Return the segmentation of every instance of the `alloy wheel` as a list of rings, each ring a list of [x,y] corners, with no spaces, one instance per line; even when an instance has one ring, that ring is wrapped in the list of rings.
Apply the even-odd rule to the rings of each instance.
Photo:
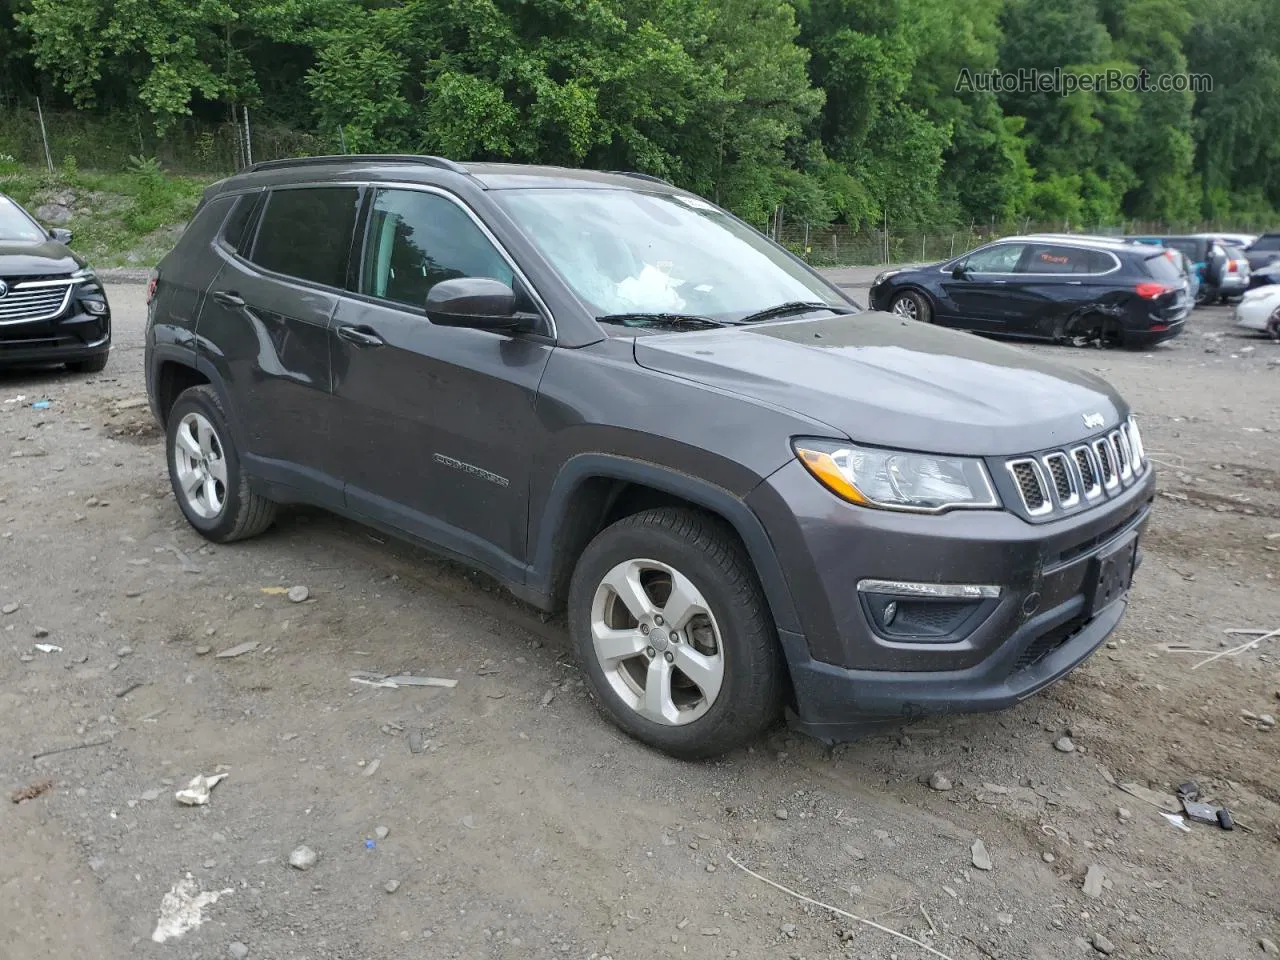
[[[227,468],[222,444],[211,422],[203,414],[192,411],[183,416],[176,430],[173,458],[178,487],[190,510],[202,519],[211,520],[219,516],[225,507],[227,494]]]
[[[654,723],[671,726],[687,725],[703,716],[715,703],[724,681],[725,669],[722,635],[707,600],[688,578],[670,565],[650,559],[633,559],[617,564],[601,580],[593,597],[590,625],[595,655],[609,685],[627,707]]]
[[[915,320],[919,320],[919,312],[918,305],[913,297],[906,296],[901,296],[892,304],[892,313],[907,319]]]

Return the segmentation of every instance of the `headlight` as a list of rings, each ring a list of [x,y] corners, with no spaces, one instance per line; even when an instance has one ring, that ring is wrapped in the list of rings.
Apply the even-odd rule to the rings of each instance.
[[[880,273],[874,278],[872,286],[878,285],[885,280],[902,271],[898,270],[887,270]]]
[[[75,282],[82,282],[96,279],[96,273],[91,267],[83,267],[74,272],[69,278]]]
[[[980,460],[863,447],[836,441],[802,439],[793,442],[794,452],[812,475],[831,491],[842,498],[859,505],[911,512],[940,512],[956,508],[997,508],[999,504],[986,469]]]

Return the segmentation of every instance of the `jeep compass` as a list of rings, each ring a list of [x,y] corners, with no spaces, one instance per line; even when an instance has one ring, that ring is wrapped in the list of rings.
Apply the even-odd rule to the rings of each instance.
[[[261,163],[210,187],[178,246],[159,263],[149,293],[146,372],[151,405],[167,436],[167,464],[178,505],[195,530],[219,543],[265,532],[280,504],[309,503],[438,550],[490,574],[517,596],[547,611],[565,609],[571,638],[601,709],[629,734],[679,757],[709,756],[745,743],[784,714],[810,734],[837,741],[883,719],[1007,707],[1058,680],[1092,653],[1121,620],[1154,490],[1154,475],[1127,405],[1104,381],[1008,346],[858,307],[799,260],[714,204],[648,176],[399,156],[340,156]]]

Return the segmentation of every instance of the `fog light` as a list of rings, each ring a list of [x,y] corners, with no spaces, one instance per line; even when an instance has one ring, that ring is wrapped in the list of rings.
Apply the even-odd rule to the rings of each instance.
[[[904,643],[952,643],[961,641],[983,623],[999,604],[1002,588],[992,585],[946,584],[883,580],[863,580],[856,585],[861,604],[876,633],[886,639]]]
[[[95,316],[101,316],[106,314],[108,309],[107,304],[104,300],[92,299],[82,299],[81,303],[86,313]]]

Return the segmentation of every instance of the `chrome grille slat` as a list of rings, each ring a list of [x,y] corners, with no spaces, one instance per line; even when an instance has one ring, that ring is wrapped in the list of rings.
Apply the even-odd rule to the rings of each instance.
[[[1118,473],[1122,482],[1126,483],[1132,478],[1132,471],[1127,443],[1118,429],[1107,436],[1107,442],[1115,454]]]
[[[1069,509],[1080,501],[1079,485],[1065,453],[1055,452],[1044,456],[1043,462],[1056,494],[1059,507]]]
[[[0,298],[0,324],[36,322],[55,318],[65,310],[70,298],[73,283],[68,280],[55,284],[46,282],[30,287],[17,283],[10,287],[6,295]]]
[[[1053,505],[1043,471],[1039,463],[1035,459],[1025,458],[1009,461],[1007,465],[1021,496],[1024,507],[1031,516],[1039,516],[1052,512]]]
[[[1076,464],[1077,472],[1080,478],[1084,495],[1087,500],[1092,500],[1101,494],[1102,487],[1095,455],[1086,444],[1072,449],[1072,457]]]

